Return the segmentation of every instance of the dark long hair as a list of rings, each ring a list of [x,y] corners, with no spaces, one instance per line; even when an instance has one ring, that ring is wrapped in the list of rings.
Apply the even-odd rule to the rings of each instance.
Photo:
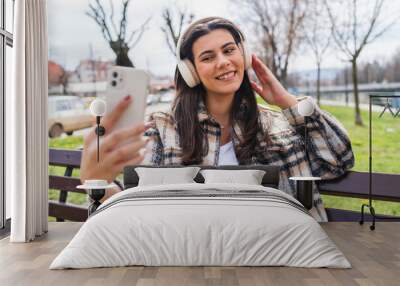
[[[207,132],[198,120],[199,105],[201,101],[206,102],[206,91],[204,87],[201,83],[191,89],[183,79],[178,69],[176,69],[175,74],[176,96],[173,103],[173,114],[177,127],[177,132],[179,136],[180,147],[182,148],[182,161],[183,165],[201,164],[204,156],[208,154],[208,147]],[[231,110],[230,115],[233,124],[237,123],[240,127],[242,135],[241,141],[235,153],[240,164],[250,164],[252,158],[255,154],[259,139],[257,136],[258,132],[263,132],[259,118],[259,113],[256,100],[250,84],[249,76],[245,70],[243,81],[239,88],[235,93]],[[192,50],[192,46],[197,39],[217,29],[223,29],[229,31],[237,45],[241,42],[243,38],[240,31],[234,24],[227,20],[220,18],[208,18],[200,23],[196,24],[185,32],[180,50],[180,55],[181,59],[189,59],[194,64],[194,56]]]

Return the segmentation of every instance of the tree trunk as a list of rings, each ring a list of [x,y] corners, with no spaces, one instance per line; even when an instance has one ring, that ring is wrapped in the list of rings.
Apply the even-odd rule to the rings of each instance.
[[[277,75],[276,73],[278,81],[286,88],[287,88],[287,71],[281,71],[281,72],[278,76],[278,72]]]
[[[119,50],[117,54],[116,63],[117,66],[134,67],[133,63],[132,62],[129,58],[128,53],[123,50]]]
[[[317,63],[317,103],[319,107],[320,105],[320,81],[321,67],[321,63]]]
[[[120,39],[116,41],[113,41],[109,43],[111,48],[114,52],[116,56],[116,65],[119,66],[134,67],[134,66],[128,55],[129,49],[128,45],[122,40]]]
[[[344,76],[345,90],[345,99],[346,105],[347,107],[349,103],[348,90],[347,88],[348,84],[348,70],[349,69],[345,68]]]
[[[357,58],[353,58],[352,62],[351,60],[352,66],[352,70],[353,90],[354,94],[355,114],[355,124],[361,126],[363,126],[359,105],[359,101],[358,84],[357,65]]]

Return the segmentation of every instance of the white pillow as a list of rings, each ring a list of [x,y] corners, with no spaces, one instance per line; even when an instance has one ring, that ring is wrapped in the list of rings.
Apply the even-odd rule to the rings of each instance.
[[[244,184],[257,185],[261,185],[264,176],[266,172],[262,170],[222,170],[208,169],[200,171],[205,180],[205,183],[231,183]]]
[[[134,169],[138,173],[139,179],[138,186],[154,185],[177,184],[191,183],[195,183],[194,179],[200,169],[199,167],[193,167],[171,168],[156,168],[138,167]]]

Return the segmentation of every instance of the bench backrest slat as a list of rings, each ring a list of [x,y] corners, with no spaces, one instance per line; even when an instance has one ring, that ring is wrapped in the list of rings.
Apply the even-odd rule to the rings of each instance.
[[[82,151],[80,150],[70,150],[58,149],[50,148],[49,151],[49,164],[53,166],[60,166],[76,168],[80,169],[81,155]]]
[[[369,188],[369,172],[360,172],[350,171],[345,175],[337,179],[321,181],[319,185],[320,192],[324,194],[329,194],[341,196],[355,197],[364,198],[368,196]],[[372,173],[372,196],[376,199],[395,201],[400,201],[400,175],[395,174]]]
[[[49,175],[49,188],[52,189],[56,189],[65,191],[86,194],[85,190],[80,189],[76,189],[76,185],[77,186],[81,184],[80,180],[81,179],[62,176]]]

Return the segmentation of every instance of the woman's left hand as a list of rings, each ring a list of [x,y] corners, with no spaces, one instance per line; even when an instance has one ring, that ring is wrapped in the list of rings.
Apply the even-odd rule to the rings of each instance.
[[[282,109],[285,109],[293,106],[297,104],[297,100],[295,96],[291,94],[285,89],[268,68],[258,57],[253,54],[252,57],[252,67],[255,73],[261,84],[262,85],[258,85],[255,81],[251,81],[251,85],[254,91],[260,95],[267,103],[272,105],[276,105]]]

